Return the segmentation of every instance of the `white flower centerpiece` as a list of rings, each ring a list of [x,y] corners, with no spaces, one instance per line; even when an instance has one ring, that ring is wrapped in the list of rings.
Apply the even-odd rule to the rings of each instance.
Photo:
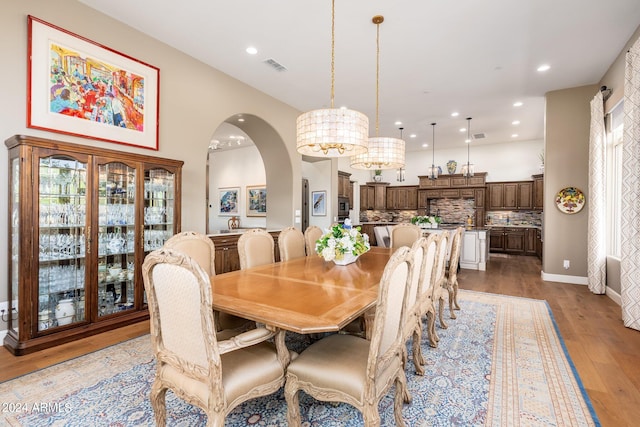
[[[370,250],[369,236],[360,232],[360,226],[353,227],[350,220],[346,219],[344,224],[335,224],[328,230],[316,242],[316,251],[319,256],[323,257],[325,261],[332,261],[338,265],[345,265],[355,262],[359,256]]]
[[[441,218],[438,216],[415,216],[411,219],[411,223],[419,225],[422,228],[437,228],[441,222]]]

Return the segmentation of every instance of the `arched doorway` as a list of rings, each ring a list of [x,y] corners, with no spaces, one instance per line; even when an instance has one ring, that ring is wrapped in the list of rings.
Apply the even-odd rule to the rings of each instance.
[[[224,123],[231,125],[241,130],[253,143],[258,151],[264,166],[264,182],[247,182],[242,178],[250,172],[246,162],[236,158],[232,163],[224,165],[225,181],[224,188],[230,187],[238,189],[240,216],[246,216],[246,202],[247,186],[265,184],[267,191],[267,211],[264,223],[267,229],[279,229],[294,224],[294,209],[301,209],[293,207],[300,205],[300,189],[299,168],[294,167],[284,141],[271,125],[257,116],[248,114],[237,114],[226,119]],[[215,152],[209,152],[207,159],[207,171],[206,175],[207,183],[207,233],[215,231],[211,226],[210,215],[212,209],[217,212],[220,186],[210,179],[216,173]],[[231,182],[238,182],[233,185],[226,185]],[[248,220],[249,225],[256,223]],[[221,221],[215,223],[221,225]]]

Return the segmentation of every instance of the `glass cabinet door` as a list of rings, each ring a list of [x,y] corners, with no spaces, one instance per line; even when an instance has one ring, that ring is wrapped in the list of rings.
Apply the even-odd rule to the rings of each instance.
[[[161,248],[164,244],[174,233],[174,186],[175,174],[163,169],[151,169],[145,171],[144,194],[144,246],[145,254],[151,251]]]
[[[136,169],[120,162],[112,162],[98,165],[98,228],[97,232],[98,244],[97,271],[97,312],[98,318],[134,309],[135,295],[135,263],[136,183]]]
[[[11,235],[9,243],[10,245],[10,253],[11,261],[9,266],[10,272],[9,276],[11,293],[9,303],[13,305],[13,301],[18,301],[19,297],[20,267],[21,260],[20,257],[20,243],[21,239],[20,226],[20,202],[21,196],[20,187],[21,161],[20,157],[11,158],[10,165],[10,193],[9,200],[11,216],[11,222],[10,227]],[[9,328],[17,331],[19,323],[17,317],[13,313],[13,306],[11,306],[8,312],[9,320],[10,318]]]
[[[85,258],[87,213],[87,163],[62,155],[39,158],[38,175],[38,247],[38,332],[57,327],[85,321],[85,272],[87,263]]]

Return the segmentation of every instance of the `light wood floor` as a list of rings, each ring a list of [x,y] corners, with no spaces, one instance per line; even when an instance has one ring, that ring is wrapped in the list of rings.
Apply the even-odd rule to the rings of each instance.
[[[620,307],[607,297],[590,293],[586,286],[547,282],[540,280],[540,262],[534,257],[511,256],[507,257],[491,257],[487,272],[461,270],[458,276],[461,288],[479,291],[547,300],[550,306],[572,360],[603,426],[607,427],[638,426],[640,421],[640,332],[623,327],[621,319]],[[5,348],[0,348],[0,381],[4,381],[96,350],[149,332],[148,322],[140,323],[21,357],[14,357]]]

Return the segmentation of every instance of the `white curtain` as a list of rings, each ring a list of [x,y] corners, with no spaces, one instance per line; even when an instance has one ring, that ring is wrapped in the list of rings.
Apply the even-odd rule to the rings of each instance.
[[[640,38],[627,53],[626,59],[624,95],[624,113],[622,202],[621,271],[621,290],[622,316],[624,325],[634,329],[640,330]]]
[[[591,292],[598,294],[605,294],[606,284],[606,245],[605,238],[606,212],[605,189],[606,166],[605,162],[606,146],[606,138],[604,116],[604,102],[602,92],[598,91],[591,103],[591,119],[589,149],[589,183],[588,224],[588,286]]]

